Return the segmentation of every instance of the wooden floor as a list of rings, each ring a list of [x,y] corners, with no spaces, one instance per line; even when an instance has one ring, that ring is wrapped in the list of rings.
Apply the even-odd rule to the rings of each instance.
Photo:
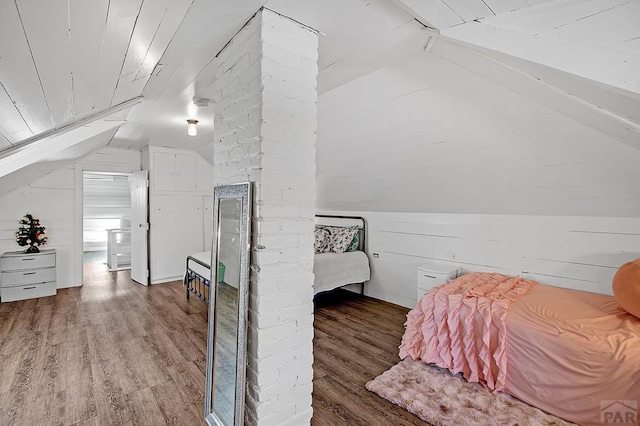
[[[204,398],[206,352],[206,305],[195,298],[186,301],[181,282],[145,287],[132,283],[127,272],[109,273],[100,263],[85,269],[85,285],[81,288],[60,290],[55,297],[0,304],[0,425],[202,425]],[[397,362],[397,347],[400,341],[406,308],[342,293],[317,298],[316,307],[314,354],[313,425],[399,425],[422,424],[419,419],[365,389],[364,384]]]

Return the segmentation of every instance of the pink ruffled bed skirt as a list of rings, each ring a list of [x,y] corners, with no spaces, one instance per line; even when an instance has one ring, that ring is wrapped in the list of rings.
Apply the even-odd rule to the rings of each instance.
[[[401,343],[399,356],[403,359],[409,357],[449,369],[455,373],[461,372],[467,380],[484,384],[493,391],[504,391],[508,369],[506,351],[507,347],[506,320],[511,304],[523,296],[537,283],[530,280],[493,273],[471,273],[460,277],[427,293],[409,313],[405,324],[406,330]]]

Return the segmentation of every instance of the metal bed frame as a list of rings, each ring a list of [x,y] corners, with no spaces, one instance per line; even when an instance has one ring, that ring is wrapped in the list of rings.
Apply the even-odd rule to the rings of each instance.
[[[191,256],[187,256],[184,280],[186,291],[186,295],[187,301],[190,297],[191,293],[202,300],[207,302],[210,288],[210,277],[203,277],[189,268],[189,262],[191,261],[195,262],[204,267],[210,269],[210,266],[199,260]]]
[[[325,218],[345,219],[354,220],[359,220],[363,226],[360,227],[358,232],[359,236],[358,250],[362,251],[366,253],[366,247],[365,243],[366,233],[366,219],[361,216],[337,215],[332,215],[318,214],[314,217]],[[347,285],[358,284],[360,285],[360,293],[363,297],[364,295],[365,282],[355,283],[345,284],[343,287]]]
[[[189,268],[190,261],[195,262],[204,267],[210,269],[209,265],[191,256],[187,256],[184,280],[186,291],[186,298],[189,299],[192,293],[201,300],[207,301],[210,288],[210,277],[203,277]],[[330,215],[319,214],[314,217],[323,218],[343,219],[354,220],[359,220],[362,225],[358,227],[359,240],[358,249],[366,253],[365,249],[366,247],[366,219],[360,216]],[[364,295],[365,282],[360,283],[352,283],[344,285],[360,284],[360,294]]]

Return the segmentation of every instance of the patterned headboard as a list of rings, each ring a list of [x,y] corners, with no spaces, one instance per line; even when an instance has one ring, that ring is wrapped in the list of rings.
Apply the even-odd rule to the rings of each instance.
[[[358,250],[362,251],[366,251],[366,219],[363,217],[355,216],[331,215],[317,214],[319,215],[315,215],[315,222],[317,225],[340,226],[344,227],[351,226],[358,226],[358,233],[359,239]]]

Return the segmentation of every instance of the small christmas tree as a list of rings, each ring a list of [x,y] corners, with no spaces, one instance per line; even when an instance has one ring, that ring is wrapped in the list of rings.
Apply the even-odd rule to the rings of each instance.
[[[44,246],[47,242],[46,230],[44,226],[41,226],[39,219],[33,217],[31,214],[27,213],[20,221],[20,225],[16,233],[16,242],[21,246],[29,246],[25,251],[25,253],[39,253],[39,246]]]

